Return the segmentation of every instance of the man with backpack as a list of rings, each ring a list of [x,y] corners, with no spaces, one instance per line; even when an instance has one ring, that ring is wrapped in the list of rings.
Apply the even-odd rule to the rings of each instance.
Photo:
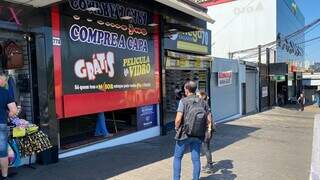
[[[175,137],[176,142],[174,155],[173,170],[174,168],[173,179],[175,180],[179,180],[181,172],[181,161],[187,146],[190,146],[191,155],[193,164],[193,180],[198,180],[200,176],[201,163],[200,162],[200,152],[201,144],[205,137],[206,131],[211,131],[211,114],[210,109],[207,103],[202,99],[196,96],[197,84],[193,81],[189,81],[185,83],[184,88],[186,97],[182,99],[179,104],[175,121],[176,136]]]

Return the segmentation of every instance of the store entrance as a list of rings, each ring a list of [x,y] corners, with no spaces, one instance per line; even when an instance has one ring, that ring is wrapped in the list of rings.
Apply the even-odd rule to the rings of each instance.
[[[8,75],[8,83],[13,88],[10,88],[11,94],[12,94],[19,109],[21,108],[19,118],[24,119],[39,126],[39,111],[38,109],[39,105],[38,90],[37,86],[38,82],[37,75],[37,71],[36,48],[34,39],[31,34],[28,34],[20,32],[5,30],[1,29],[0,32],[0,63],[0,70],[4,72]],[[7,53],[12,50],[18,51],[22,55],[15,58],[14,63],[9,64],[7,56]]]
[[[191,80],[197,82],[198,86],[198,91],[203,91],[208,93],[208,71],[206,70],[192,70],[172,69],[167,69],[165,75],[165,87],[164,108],[164,118],[165,124],[169,125],[170,126],[169,124],[173,125],[173,124],[178,106],[179,100],[184,96],[184,92],[183,87],[186,81]]]
[[[276,83],[276,89],[277,105],[280,106],[285,106],[283,105],[287,104],[288,94],[288,90],[287,81],[281,81]]]

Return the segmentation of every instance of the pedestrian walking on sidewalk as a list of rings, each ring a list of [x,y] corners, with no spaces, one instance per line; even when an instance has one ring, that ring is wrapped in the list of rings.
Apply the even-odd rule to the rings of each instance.
[[[303,92],[302,92],[299,97],[298,100],[299,105],[300,103],[300,110],[303,111],[304,111],[304,107],[306,100]]]
[[[185,93],[186,97],[180,100],[175,121],[176,136],[175,137],[176,142],[174,155],[173,170],[173,180],[180,180],[181,174],[181,163],[185,150],[188,145],[190,147],[191,155],[193,166],[193,180],[198,180],[200,176],[201,165],[200,160],[200,151],[202,142],[204,139],[206,130],[211,128],[211,116],[210,109],[207,103],[203,100],[196,96],[197,84],[193,81],[188,81],[184,86]]]
[[[7,124],[8,120],[8,116],[10,117],[14,117],[17,113],[17,108],[13,97],[9,95],[9,92],[5,87],[7,83],[7,78],[5,74],[1,73],[0,74],[0,155],[1,175],[0,180],[3,179],[7,179],[8,173],[8,163],[9,165],[8,158],[8,128]],[[10,175],[14,175],[13,173]]]
[[[210,143],[213,136],[213,132],[215,132],[215,125],[213,117],[211,120],[211,128],[208,128],[206,132],[204,142],[203,140],[202,146],[204,150],[206,157],[207,162],[205,166],[202,167],[202,170],[205,172],[209,173],[212,171],[213,167],[212,155],[211,150]],[[200,90],[199,97],[208,103],[209,98],[206,92]]]

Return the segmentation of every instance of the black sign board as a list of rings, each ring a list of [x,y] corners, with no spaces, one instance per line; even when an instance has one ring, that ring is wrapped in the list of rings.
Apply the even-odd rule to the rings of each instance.
[[[150,89],[155,87],[155,78],[154,73],[155,69],[154,54],[153,28],[148,26],[152,21],[152,13],[119,4],[119,1],[92,1],[70,0],[62,9],[61,26],[62,32],[61,37],[62,59],[63,85],[63,90],[64,94],[86,93],[92,93],[104,91],[118,91],[144,89]]]

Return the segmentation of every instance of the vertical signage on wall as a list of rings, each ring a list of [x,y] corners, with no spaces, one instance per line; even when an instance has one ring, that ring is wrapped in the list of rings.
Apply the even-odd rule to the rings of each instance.
[[[220,87],[230,85],[232,84],[232,71],[225,71],[223,72],[218,72],[218,87]]]
[[[149,105],[147,106],[138,107],[137,110],[137,130],[141,130],[156,126],[157,126],[157,114],[156,105]]]

